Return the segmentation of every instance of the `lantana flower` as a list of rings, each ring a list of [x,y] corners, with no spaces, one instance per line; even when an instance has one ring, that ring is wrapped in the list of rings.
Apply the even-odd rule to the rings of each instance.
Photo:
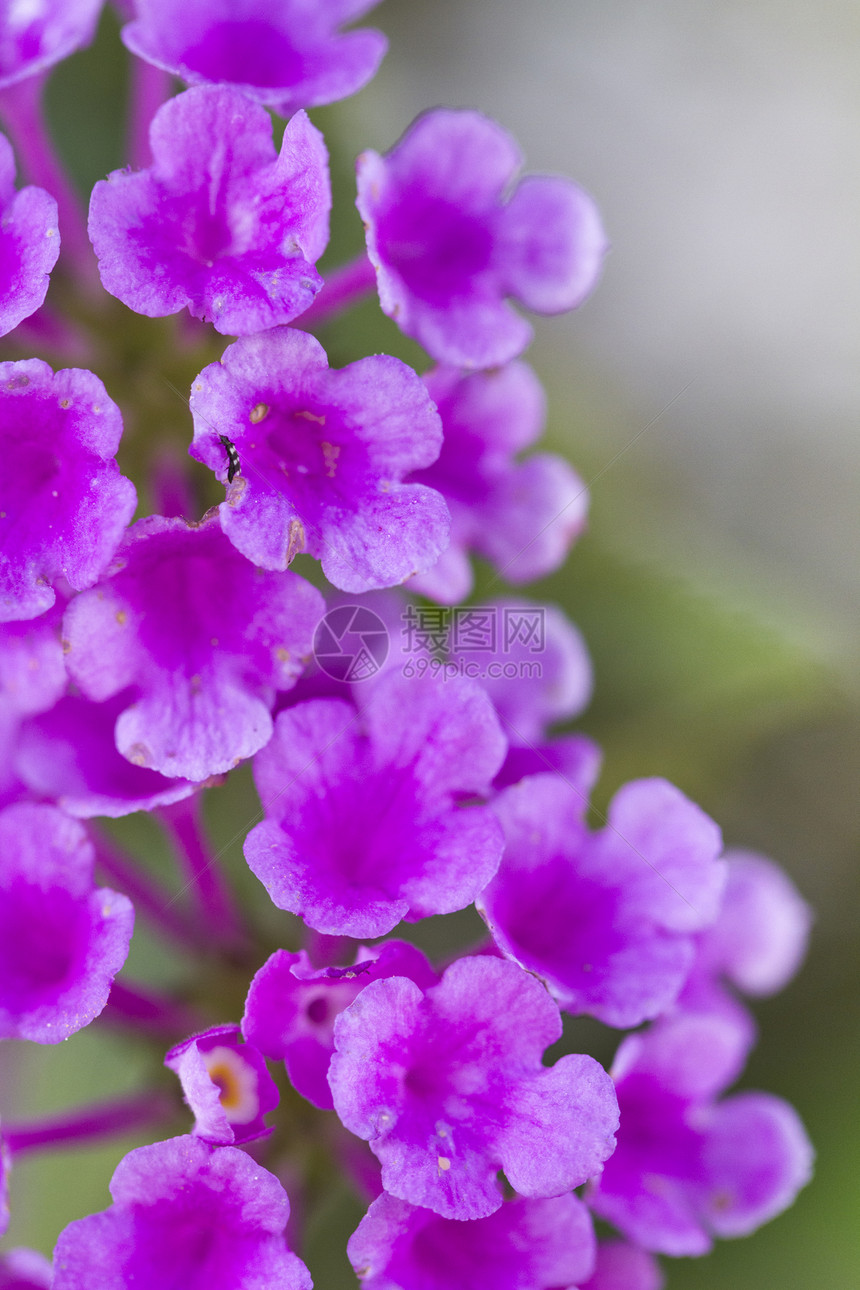
[[[365,1290],[450,1290],[453,1284],[457,1290],[556,1290],[584,1285],[594,1266],[595,1242],[590,1217],[583,1203],[570,1194],[546,1199],[515,1198],[487,1217],[465,1222],[449,1219],[386,1194],[376,1199],[347,1245],[350,1261]]]
[[[272,742],[255,760],[255,777],[266,818],[249,833],[244,848],[247,861],[278,907],[292,911],[319,932],[363,938],[385,935],[404,917],[410,921],[467,907],[497,871],[502,849],[501,829],[490,807],[465,801],[489,795],[491,781],[504,759],[505,741],[487,696],[472,682],[409,681],[392,674],[375,684],[359,715],[351,704],[335,699],[310,700],[280,713]]]
[[[493,803],[506,832],[506,850],[499,873],[478,900],[499,949],[545,980],[562,1009],[574,1014],[587,1013],[614,1027],[634,1026],[663,1012],[676,998],[692,965],[695,947],[694,933],[715,920],[725,880],[720,832],[712,820],[668,782],[654,779],[630,782],[613,798],[605,827],[592,833],[582,818],[587,804],[561,776],[539,773],[504,791]]]
[[[811,911],[786,873],[766,857],[751,852],[735,850],[726,854],[727,882],[718,918],[698,938],[695,960],[677,1004],[682,1011],[728,1013],[738,1025],[748,1027],[751,1039],[755,1031],[754,1021],[732,991],[745,996],[766,997],[782,989],[793,978],[805,953],[811,922]]]
[[[562,1035],[560,1013],[541,984],[516,965],[490,956],[459,959],[448,968],[439,984],[424,992],[409,979],[397,977],[370,983],[335,1023],[335,1052],[329,1073],[335,1108],[345,1127],[370,1143],[381,1164],[383,1188],[394,1196],[458,1220],[486,1218],[503,1203],[496,1175],[501,1168],[514,1191],[531,1198],[558,1196],[583,1182],[612,1153],[618,1113],[609,1077],[591,1056],[565,1055],[550,1068],[542,1064],[543,1052]]]
[[[278,1105],[279,1095],[261,1054],[252,1044],[244,1043],[238,1026],[222,1025],[192,1036],[172,1048],[165,1057],[165,1064],[176,1073],[182,1084],[184,1097],[195,1118],[194,1135],[214,1145],[237,1145],[257,1139],[272,1131],[264,1117]]]
[[[48,711],[23,721],[18,731],[13,760],[16,773],[31,792],[54,803],[70,815],[84,819],[100,816],[113,818],[174,803],[193,794],[200,786],[183,778],[171,778],[128,760],[117,748],[115,738],[116,722],[129,705],[129,693],[125,691],[98,704],[78,694],[67,694]]]
[[[196,428],[191,453],[228,483],[226,500],[219,508],[223,530],[242,553],[265,569],[282,570],[302,550],[321,560],[323,572],[335,586],[355,593],[394,585],[434,563],[448,540],[449,515],[441,494],[422,484],[404,482],[409,473],[433,462],[443,439],[438,415],[419,377],[400,360],[386,355],[369,356],[339,370],[330,370],[324,349],[311,335],[288,328],[280,328],[238,341],[194,380],[190,402]],[[222,435],[231,442],[241,465],[237,478],[225,457]]]
[[[619,1048],[612,1071],[618,1094],[621,1118],[617,1150],[589,1192],[589,1202],[595,1213],[614,1224],[627,1238],[646,1249],[675,1256],[704,1255],[715,1237],[745,1236],[789,1206],[810,1177],[813,1150],[794,1108],[773,1094],[743,1091],[718,1102],[717,1098],[738,1075],[749,1047],[746,1033],[726,1017],[682,1015],[657,1022],[650,1030],[627,1037]]]
[[[135,914],[127,897],[107,889],[97,889],[93,882],[94,850],[81,825],[49,805],[20,803],[0,812],[0,1037],[26,1039],[40,1043],[58,1043],[90,1023],[105,1007],[113,978],[126,961]]]
[[[438,460],[412,478],[440,491],[451,511],[451,542],[432,569],[411,579],[410,588],[442,603],[457,603],[469,596],[474,582],[469,557],[471,551],[484,557],[512,584],[521,584],[550,573],[563,561],[573,541],[584,528],[589,501],[587,488],[564,459],[548,453],[534,454],[521,463],[514,458],[541,436],[545,417],[545,400],[542,388],[532,369],[520,361],[488,371],[464,375],[456,369],[441,367],[423,377],[442,419],[444,439]]]
[[[385,37],[379,31],[364,29],[340,32],[341,25],[365,14],[378,0],[293,0],[245,0],[238,9],[235,0],[165,0],[135,0],[135,20],[121,31],[125,44],[134,53],[190,83],[233,84],[248,96],[288,117],[297,109],[330,103],[354,93],[373,77],[388,46]]]
[[[43,72],[92,40],[104,0],[39,0],[35,3],[11,0],[4,4],[0,13],[0,90]]]
[[[420,116],[388,155],[367,151],[358,159],[358,208],[366,227],[368,255],[376,271],[381,309],[439,362],[458,368],[495,368],[518,356],[531,340],[532,328],[506,301],[510,296],[536,313],[556,314],[579,306],[595,284],[607,244],[596,207],[587,193],[565,178],[529,175],[513,187],[523,159],[514,140],[500,125],[474,111],[438,109]]]
[[[129,761],[169,776],[200,780],[231,768],[266,744],[272,733],[271,709],[277,689],[286,689],[301,671],[303,657],[310,652],[313,630],[324,608],[321,595],[296,574],[265,572],[254,567],[226,539],[214,514],[197,525],[152,515],[131,529],[107,578],[92,592],[81,595],[70,604],[65,621],[69,672],[86,696],[99,702],[126,691],[129,700],[115,723],[117,748]]]
[[[14,154],[6,137],[0,133],[0,336],[8,333],[43,304],[49,284],[50,274],[59,256],[60,246],[57,203],[51,195],[42,188],[27,186],[16,192]]]
[[[76,591],[93,585],[113,555],[134,512],[137,498],[133,484],[121,475],[114,459],[122,433],[122,416],[97,376],[87,370],[70,369],[54,372],[44,361],[34,359],[0,363],[0,451],[4,465],[0,478],[0,622],[35,618],[56,602],[55,584],[65,581]]]
[[[110,1184],[114,1204],[107,1211],[72,1222],[61,1234],[55,1252],[54,1290],[162,1290],[167,1285],[181,1285],[184,1290],[311,1290],[311,1279],[303,1262],[288,1249],[283,1234],[289,1214],[289,1200],[279,1181],[241,1150],[233,1147],[211,1147],[195,1137],[181,1137],[135,1149],[119,1165]]]
[[[436,983],[439,978],[422,952],[406,941],[389,941],[375,947],[359,946],[353,966],[314,968],[306,952],[276,951],[256,973],[249,988],[241,1029],[244,1037],[270,1059],[284,1061],[292,1086],[305,1098],[322,1109],[332,1110],[333,1104],[327,1074],[334,1047],[334,1023],[340,1014],[372,980],[404,975],[424,989]]]
[[[188,308],[192,315],[211,322],[219,332],[241,336],[287,322],[306,310],[322,283],[314,265],[326,247],[331,199],[326,148],[321,134],[301,111],[287,124],[279,155],[273,145],[271,120],[265,110],[232,88],[198,87],[167,101],[155,115],[150,131],[153,166],[134,175],[120,169],[95,185],[90,202],[89,230],[105,288],[138,313],[157,318]]]

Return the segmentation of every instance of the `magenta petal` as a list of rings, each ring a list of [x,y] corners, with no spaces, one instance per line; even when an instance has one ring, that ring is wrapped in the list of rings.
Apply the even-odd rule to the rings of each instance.
[[[733,851],[726,855],[728,874],[725,893],[717,921],[700,939],[697,972],[724,976],[743,993],[755,996],[767,996],[783,988],[796,972],[805,953],[811,922],[811,911],[789,878],[774,862],[753,853]]]
[[[245,857],[277,905],[299,915],[319,932],[357,937],[383,936],[402,918],[414,919],[463,908],[475,898],[497,869],[502,839],[494,813],[482,805],[459,806],[460,799],[486,794],[504,756],[504,740],[485,694],[470,681],[406,680],[391,673],[374,685],[360,715],[347,703],[330,699],[312,700],[280,713],[271,745],[255,760],[255,777],[267,818],[252,830],[245,842]]]
[[[117,748],[129,761],[165,775],[198,781],[229,769],[264,745],[272,735],[271,709],[277,689],[288,689],[299,674],[323,609],[321,594],[294,574],[261,572],[241,556],[223,535],[215,515],[195,526],[154,516],[139,522],[129,534],[110,575],[98,588],[73,600],[65,618],[69,671],[88,698],[106,700],[133,686],[138,697],[120,713],[116,727]]]
[[[62,606],[58,606],[35,619],[0,624],[0,699],[7,712],[25,716],[48,711],[60,699],[68,683],[60,634]]]
[[[542,314],[555,314],[575,308],[588,296],[595,286],[608,245],[597,208],[590,196],[569,180],[557,177],[527,176],[520,183],[504,211],[501,223],[501,237],[505,251],[505,280],[508,291],[529,309]]]
[[[154,166],[136,175],[118,170],[94,187],[90,207],[89,229],[105,288],[138,313],[159,317],[187,307],[194,316],[212,322],[221,333],[246,335],[288,322],[307,309],[322,282],[313,266],[327,244],[330,197],[327,153],[321,136],[302,111],[287,125],[279,157],[275,151],[269,114],[232,88],[198,87],[167,101],[155,116],[150,130]]]
[[[371,983],[340,1016],[335,1027],[335,1052],[329,1073],[335,1107],[346,1128],[369,1141],[382,1166],[383,1185],[391,1194],[449,1218],[478,1219],[495,1212],[503,1202],[495,1176],[502,1167],[513,1183],[536,1197],[559,1195],[582,1182],[612,1152],[618,1111],[610,1080],[592,1058],[571,1055],[548,1069],[541,1062],[543,1050],[560,1036],[560,1014],[538,981],[514,965],[489,956],[458,960],[448,968],[440,984],[423,994],[415,984],[400,977]]]
[[[810,1175],[812,1152],[796,1113],[783,1101],[765,1094],[743,1093],[716,1103],[715,1098],[738,1074],[748,1049],[748,1032],[727,1017],[680,1015],[659,1021],[652,1029],[628,1037],[620,1047],[613,1070],[621,1113],[617,1150],[590,1191],[589,1202],[595,1212],[615,1225],[628,1239],[647,1249],[675,1256],[704,1254],[710,1249],[713,1235],[744,1235],[789,1205]]]
[[[600,1241],[597,1247],[596,1267],[593,1276],[581,1285],[580,1290],[662,1290],[664,1279],[657,1260],[647,1251],[621,1241]]]
[[[288,117],[299,108],[333,102],[356,92],[374,76],[388,44],[381,32],[365,29],[340,33],[339,25],[366,12],[377,0],[346,4],[341,0],[316,0],[312,7],[300,0],[249,0],[237,14],[235,0],[189,0],[178,10],[173,0],[136,0],[135,21],[123,28],[122,39],[132,52],[192,83],[234,84],[246,95]]]
[[[58,258],[60,247],[56,201],[43,189],[27,186],[17,193],[14,189],[14,159],[11,147],[5,136],[0,133],[0,335],[5,335],[42,305],[49,285],[49,276]]]
[[[273,1131],[265,1122],[265,1115],[278,1104],[279,1095],[262,1055],[254,1046],[243,1042],[238,1026],[225,1025],[211,1028],[184,1041],[170,1050],[165,1057],[165,1064],[179,1076],[186,1102],[195,1116],[194,1135],[214,1145],[234,1145],[257,1139]]]
[[[506,204],[504,191],[513,183],[521,161],[515,142],[499,125],[475,112],[440,109],[423,114],[384,158],[370,151],[359,158],[357,205],[366,227],[368,255],[376,270],[381,306],[406,334],[419,341],[437,361],[464,368],[489,368],[508,362],[526,348],[532,329],[509,306],[505,298],[512,295],[538,311],[552,313],[578,305],[593,284],[605,245],[596,210],[584,193],[564,179],[532,177],[523,181]]]
[[[55,1254],[55,1290],[161,1290],[172,1284],[187,1290],[311,1290],[311,1279],[304,1264],[287,1248],[283,1233],[289,1214],[289,1201],[279,1181],[242,1150],[227,1146],[214,1148],[193,1137],[181,1137],[133,1150],[119,1165],[110,1184],[114,1203],[107,1211],[71,1223],[60,1235]]]
[[[50,1261],[37,1251],[25,1248],[9,1249],[0,1258],[0,1290],[50,1290],[53,1273]]]
[[[426,990],[439,979],[420,950],[405,942],[391,941],[372,948],[360,947],[355,964],[350,968],[314,968],[305,953],[294,954],[278,949],[255,975],[249,990],[242,1025],[243,1035],[269,1058],[284,1060],[290,1080],[299,1093],[321,1109],[332,1109],[333,1105],[327,1074],[334,1047],[334,1025],[337,1017],[372,980],[404,975]]]
[[[441,444],[440,420],[420,378],[400,360],[384,355],[372,356],[332,371],[322,346],[310,335],[288,328],[281,328],[231,344],[218,363],[208,366],[193,383],[191,403],[196,429],[191,453],[223,479],[228,469],[221,434],[233,443],[242,473],[230,483],[220,511],[222,527],[235,546],[262,568],[283,570],[302,549],[321,560],[326,576],[341,589],[358,592],[396,584],[433,563],[448,540],[449,515],[443,498],[427,486],[403,482],[408,474],[433,462]]]
[[[94,851],[81,825],[48,805],[19,804],[0,813],[0,1035],[57,1044],[93,1020],[104,1009],[113,979],[127,958],[135,913],[126,897],[93,885]]]
[[[565,1011],[592,1014],[609,1025],[626,1028],[658,1015],[676,1000],[693,961],[694,942],[685,925],[691,907],[683,893],[696,894],[704,922],[724,878],[718,829],[702,812],[665,781],[637,781],[622,788],[611,805],[607,827],[592,835],[581,822],[587,800],[575,781],[539,773],[502,792],[495,806],[506,832],[507,847],[499,873],[479,899],[479,905],[501,950],[543,978]]]
[[[770,1094],[749,1092],[731,1097],[716,1108],[706,1141],[703,1160],[708,1179],[708,1194],[705,1200],[706,1221],[718,1237],[737,1237],[747,1235],[791,1205],[800,1189],[810,1180],[814,1153],[801,1121],[792,1106]]]
[[[439,490],[451,510],[451,544],[434,567],[413,581],[413,589],[446,603],[458,603],[471,589],[471,574],[465,561],[470,550],[487,557],[510,583],[522,583],[552,571],[564,558],[572,542],[584,526],[588,503],[588,491],[564,460],[543,453],[519,464],[513,456],[540,436],[545,417],[545,400],[541,385],[527,364],[516,362],[489,371],[463,374],[453,369],[439,368],[423,378],[442,418],[444,437],[439,460],[412,478]]]
[[[582,1284],[594,1265],[594,1236],[588,1212],[571,1194],[543,1200],[514,1199],[486,1218],[465,1222],[447,1219],[385,1193],[375,1200],[346,1248],[351,1262],[366,1290],[448,1290],[455,1285],[458,1290],[557,1290]]]
[[[38,4],[17,5],[5,4],[0,15],[0,90],[46,70],[92,40],[104,0],[42,0]]]
[[[123,431],[120,411],[107,394],[101,381],[89,371],[70,369],[54,373],[43,361],[33,359],[0,364],[0,448],[4,462],[0,491],[0,621],[34,618],[51,607],[56,599],[53,584],[63,578],[76,590],[91,586],[109,562],[136,507],[135,487],[120,474],[114,458]]]
[[[64,697],[50,711],[26,721],[20,730],[15,759],[16,770],[31,791],[54,802],[69,814],[81,818],[104,816],[115,818],[181,800],[197,790],[198,785],[185,779],[170,779],[152,770],[133,764],[118,751],[115,741],[116,720],[127,704],[127,696],[122,694],[99,705],[75,694]]]

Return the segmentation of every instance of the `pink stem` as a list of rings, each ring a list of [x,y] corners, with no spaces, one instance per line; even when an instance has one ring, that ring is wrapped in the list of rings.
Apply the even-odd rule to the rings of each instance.
[[[57,155],[45,124],[42,106],[43,77],[33,77],[0,90],[0,111],[30,182],[48,191],[58,203],[61,243],[61,257],[74,274],[80,286],[88,290],[100,290],[96,261],[88,238],[83,204]]]
[[[160,1093],[148,1093],[91,1105],[66,1114],[31,1123],[6,1126],[3,1136],[7,1147],[13,1157],[28,1152],[137,1131],[142,1128],[159,1125],[171,1117],[176,1108],[172,1100]]]
[[[134,170],[148,168],[153,160],[149,142],[149,128],[153,117],[160,106],[170,97],[172,85],[170,73],[134,56],[131,67],[131,88],[127,137],[127,154],[129,163]]]
[[[105,872],[131,900],[135,906],[145,912],[160,929],[172,939],[195,952],[200,948],[201,934],[187,915],[178,905],[175,897],[141,870],[133,858],[121,850],[106,834],[93,828],[92,836],[96,849],[97,862]]]
[[[311,305],[294,323],[302,327],[324,323],[349,308],[374,288],[376,281],[375,270],[366,255],[362,254],[353,261],[331,272]]]
[[[217,857],[212,851],[206,838],[203,824],[200,799],[198,795],[159,809],[158,814],[170,837],[183,864],[188,885],[191,889],[204,923],[203,931],[206,941],[214,940],[224,945],[234,945],[244,941],[242,921],[233,903],[232,894],[222,876]]]
[[[117,980],[112,985],[107,1005],[101,1017],[107,1022],[134,1028],[154,1035],[185,1036],[203,1027],[185,1006],[170,999],[161,997],[152,991],[138,986],[132,986]]]

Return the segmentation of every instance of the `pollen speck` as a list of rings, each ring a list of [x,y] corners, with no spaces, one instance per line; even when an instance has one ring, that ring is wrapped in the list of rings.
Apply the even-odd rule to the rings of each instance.
[[[121,626],[125,625],[127,618],[127,613],[123,610],[118,610],[115,616],[117,623]]]
[[[261,422],[268,414],[271,408],[266,403],[260,402],[253,407],[249,415],[249,420],[255,424]]]
[[[438,1168],[442,1172],[446,1172],[451,1166],[451,1162],[449,1158],[440,1156],[437,1159]]]

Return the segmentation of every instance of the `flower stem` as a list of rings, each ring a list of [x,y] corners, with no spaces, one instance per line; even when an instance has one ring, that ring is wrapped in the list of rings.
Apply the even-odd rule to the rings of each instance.
[[[151,1092],[90,1105],[69,1113],[34,1122],[5,1126],[3,1135],[7,1148],[13,1157],[32,1151],[56,1148],[69,1144],[122,1134],[161,1124],[172,1116],[176,1109],[173,1100],[161,1093]]]
[[[338,314],[350,308],[374,288],[376,280],[374,267],[364,253],[355,260],[332,271],[311,305],[294,323],[300,327],[313,326],[328,322]]]
[[[29,182],[46,190],[57,200],[61,241],[61,259],[73,273],[79,286],[88,291],[100,290],[95,257],[89,242],[83,205],[56,152],[45,123],[42,102],[43,77],[32,77],[0,90],[0,113],[11,136]]]
[[[131,73],[131,85],[127,139],[127,155],[130,166],[136,170],[149,167],[153,160],[149,142],[149,129],[153,116],[170,95],[172,82],[169,73],[135,56],[132,60]]]
[[[221,873],[217,855],[213,853],[205,836],[199,794],[159,809],[157,813],[173,843],[184,869],[188,885],[191,889],[203,922],[206,941],[233,947],[243,943],[245,939],[242,920],[233,900],[232,894]]]
[[[102,1016],[106,1022],[159,1036],[184,1036],[202,1028],[202,1023],[182,1004],[157,994],[149,988],[135,986],[116,980],[112,985],[106,1008]]]
[[[145,912],[153,923],[172,940],[180,942],[184,947],[196,953],[200,949],[201,934],[183,909],[178,906],[175,897],[141,870],[133,858],[119,848],[117,844],[105,834],[94,828],[92,834],[98,864],[131,900],[135,907]]]

